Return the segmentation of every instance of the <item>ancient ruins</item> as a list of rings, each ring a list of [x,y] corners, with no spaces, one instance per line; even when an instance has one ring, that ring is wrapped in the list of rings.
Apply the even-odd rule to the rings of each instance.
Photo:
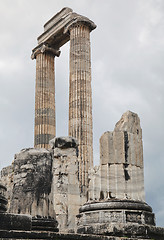
[[[32,59],[36,59],[36,78],[35,101],[35,130],[34,147],[44,148],[48,149],[50,140],[55,137],[55,86],[54,63],[55,56],[59,57],[60,53],[60,47],[64,45],[68,41],[70,41],[70,71],[69,94],[69,136],[75,137],[78,141],[79,145],[78,152],[79,150],[79,175],[80,185],[84,187],[87,185],[88,171],[89,167],[93,167],[93,145],[92,122],[92,103],[91,80],[91,67],[90,44],[90,32],[97,27],[92,21],[87,18],[75,13],[69,8],[64,8],[44,25],[44,33],[38,37],[38,46],[32,50]]]
[[[164,240],[164,229],[156,227],[154,214],[151,207],[145,201],[142,131],[138,115],[130,111],[124,113],[112,132],[106,131],[100,138],[100,165],[93,167],[93,144],[92,109],[90,32],[97,27],[91,20],[74,12],[69,8],[64,8],[44,25],[44,31],[38,38],[38,44],[32,51],[32,59],[36,59],[35,115],[34,148],[25,148],[15,155],[11,165],[2,169],[1,173],[0,196],[0,239],[62,239],[76,240],[81,239],[96,240],[146,240],[151,239]],[[70,60],[69,99],[69,126],[68,137],[56,137],[55,102],[55,57],[60,57],[60,47],[70,40]]]

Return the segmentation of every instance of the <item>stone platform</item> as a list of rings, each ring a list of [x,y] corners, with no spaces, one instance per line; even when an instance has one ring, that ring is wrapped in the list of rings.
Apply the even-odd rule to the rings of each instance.
[[[120,237],[106,236],[90,234],[75,234],[71,233],[66,234],[58,233],[42,232],[38,232],[32,231],[34,232],[16,231],[8,231],[0,230],[0,238],[1,240],[6,239],[10,240],[19,239],[23,239],[21,240],[28,239],[45,239],[50,240],[48,239],[59,240],[137,240],[139,239],[137,238],[129,238],[125,236],[126,237]],[[150,240],[150,238],[140,238],[139,240]],[[153,240],[163,240],[163,238],[159,238],[153,238]]]

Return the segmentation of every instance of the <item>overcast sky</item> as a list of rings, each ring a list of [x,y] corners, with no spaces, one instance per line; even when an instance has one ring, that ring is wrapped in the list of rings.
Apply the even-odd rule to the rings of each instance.
[[[31,51],[37,44],[37,38],[43,31],[43,24],[64,7],[70,7],[76,12],[89,18],[96,23],[97,27],[91,34],[92,60],[92,75],[94,139],[94,160],[97,165],[99,161],[99,137],[106,131],[112,131],[116,123],[121,117],[122,114],[128,110],[135,112],[139,115],[143,132],[146,200],[148,204],[152,206],[155,213],[156,213],[157,225],[164,226],[164,130],[164,66],[164,0],[65,0],[0,0],[0,113],[0,146],[1,151],[0,168],[10,165],[13,160],[15,153],[19,152],[22,148],[33,147],[35,72],[35,61],[30,59]],[[57,136],[68,136],[68,93],[69,71],[69,42],[61,50],[61,56],[57,58],[55,63],[56,73],[56,106],[57,128]]]

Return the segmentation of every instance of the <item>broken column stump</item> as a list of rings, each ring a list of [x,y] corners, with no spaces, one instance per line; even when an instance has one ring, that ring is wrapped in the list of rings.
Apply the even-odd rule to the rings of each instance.
[[[155,226],[155,217],[150,206],[145,203],[143,168],[143,155],[142,134],[142,130],[140,126],[140,120],[137,114],[129,111],[123,114],[119,122],[117,123],[113,132],[105,132],[100,139],[100,166],[92,171],[90,171],[90,180],[88,196],[88,202],[83,205],[80,209],[79,214],[77,217],[77,232],[88,234],[92,232],[99,234],[103,234],[113,236],[141,237],[145,238],[149,237],[148,231],[152,228],[158,230]],[[98,183],[99,187],[95,184]],[[98,194],[98,189],[99,191],[99,197]]]

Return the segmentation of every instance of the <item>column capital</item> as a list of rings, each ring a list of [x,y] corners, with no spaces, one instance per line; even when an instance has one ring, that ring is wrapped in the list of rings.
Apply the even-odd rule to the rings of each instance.
[[[64,30],[64,34],[69,33],[70,29],[74,27],[79,25],[83,26],[87,26],[89,28],[90,32],[96,28],[97,27],[95,23],[86,17],[79,15],[75,13],[72,13],[73,18],[72,19],[65,27]]]
[[[60,55],[60,50],[58,49],[52,48],[54,47],[49,47],[48,45],[43,43],[44,44],[42,44],[38,46],[32,50],[31,58],[32,60],[37,58],[35,57],[40,53],[44,53],[49,52],[54,55],[55,58],[55,56],[59,57]]]

